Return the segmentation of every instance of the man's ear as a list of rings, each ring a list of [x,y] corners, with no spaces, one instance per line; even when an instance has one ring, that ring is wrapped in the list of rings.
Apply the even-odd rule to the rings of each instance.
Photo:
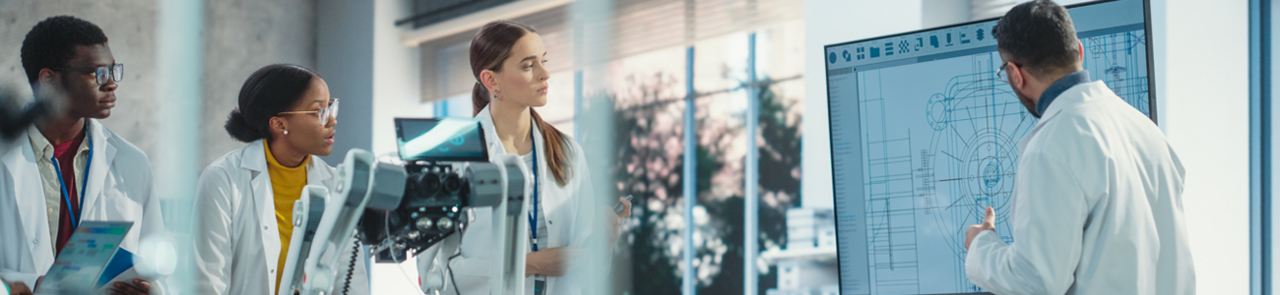
[[[1010,63],[1006,69],[1009,76],[1009,81],[1015,88],[1020,89],[1026,86],[1026,74],[1025,69],[1021,67],[1014,63]]]
[[[59,77],[59,73],[53,70],[48,68],[44,68],[39,71],[37,75],[37,79],[36,83],[40,83],[46,85],[52,85],[55,80]]]
[[[1078,56],[1080,61],[1082,62],[1083,60],[1083,56],[1084,52],[1083,51],[1083,46],[1081,41],[1077,40],[1078,52]]]

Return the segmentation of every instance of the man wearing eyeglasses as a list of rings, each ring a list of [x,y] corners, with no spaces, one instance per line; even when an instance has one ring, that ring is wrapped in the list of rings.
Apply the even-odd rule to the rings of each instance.
[[[27,293],[49,269],[80,223],[84,221],[126,221],[134,223],[120,247],[139,255],[139,238],[160,234],[164,232],[158,198],[154,195],[149,161],[142,151],[106,128],[97,120],[109,117],[117,101],[115,91],[123,77],[123,66],[114,59],[104,32],[92,23],[70,16],[54,16],[40,22],[31,29],[22,43],[21,58],[28,80],[37,97],[62,96],[65,107],[50,118],[39,121],[19,137],[18,146],[0,157],[0,277],[15,294]],[[152,282],[134,280],[130,283],[117,283],[110,286],[114,294],[147,294],[161,289]]]
[[[1036,0],[1014,6],[992,30],[1002,60],[1001,75],[1029,112],[1040,120],[1020,143],[1010,219],[1013,242],[1009,245],[995,233],[993,210],[988,206],[984,222],[967,228],[965,269],[970,280],[979,287],[998,294],[1195,294],[1195,277],[1182,206],[1185,171],[1172,147],[1157,126],[1145,115],[1125,102],[1102,82],[1092,80],[1082,66],[1082,47],[1066,9],[1048,0]]]

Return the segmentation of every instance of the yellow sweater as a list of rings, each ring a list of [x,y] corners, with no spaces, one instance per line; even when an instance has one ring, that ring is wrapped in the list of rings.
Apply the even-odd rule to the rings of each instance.
[[[273,191],[275,212],[281,246],[276,275],[276,285],[279,287],[284,270],[293,229],[292,218],[292,213],[295,201],[299,200],[302,190],[307,183],[307,167],[310,157],[305,158],[303,162],[296,167],[287,167],[282,165],[276,160],[271,152],[268,144],[264,141],[268,166],[268,171]]]

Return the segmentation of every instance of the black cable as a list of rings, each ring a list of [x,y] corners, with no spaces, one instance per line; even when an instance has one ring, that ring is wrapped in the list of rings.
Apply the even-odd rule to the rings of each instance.
[[[460,290],[457,284],[450,264],[453,259],[461,255],[461,253],[457,253],[451,257],[446,261],[446,268],[448,271],[450,280],[454,287],[455,293],[457,295],[461,295]]]
[[[446,268],[449,273],[449,278],[454,287],[455,293],[456,295],[460,295],[460,289],[457,284],[451,267],[451,262],[454,258],[458,257],[462,254],[460,250],[447,259],[446,264]],[[460,223],[459,228],[457,232],[459,236],[459,244],[461,241],[464,236],[465,229],[465,225]]]
[[[359,251],[360,243],[358,237],[354,244],[353,250],[350,261],[343,288],[342,294],[346,295],[349,291],[352,278],[355,266]]]

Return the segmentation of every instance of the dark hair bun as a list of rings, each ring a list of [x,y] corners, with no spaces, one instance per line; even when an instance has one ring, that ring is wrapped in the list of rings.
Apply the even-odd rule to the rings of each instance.
[[[232,111],[224,127],[233,138],[243,142],[251,142],[261,139],[269,139],[272,134],[269,125],[269,120],[278,113],[285,111],[302,97],[315,79],[321,77],[310,70],[300,66],[288,64],[274,64],[262,68],[256,71],[246,80],[239,93],[238,100],[238,108]]]
[[[251,125],[239,109],[235,109],[229,115],[224,127],[231,136],[237,140],[243,142],[252,142],[256,140],[265,138],[265,135]]]

